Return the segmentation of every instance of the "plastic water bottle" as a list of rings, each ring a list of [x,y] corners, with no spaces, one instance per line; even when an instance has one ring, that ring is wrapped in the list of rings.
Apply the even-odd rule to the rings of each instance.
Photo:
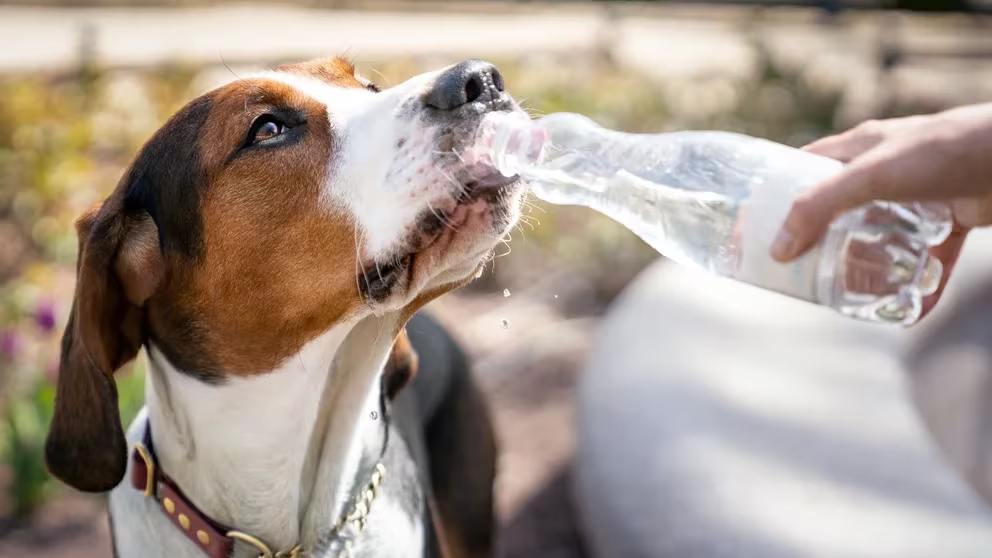
[[[841,162],[765,140],[728,132],[690,131],[650,135],[625,133],[604,129],[586,117],[561,112],[532,121],[519,115],[492,113],[483,121],[476,143],[465,156],[508,176],[521,175],[529,181],[533,194],[550,203],[588,206],[620,222],[669,259],[834,309],[845,315],[866,321],[911,324],[919,320],[923,298],[936,292],[942,273],[941,261],[929,255],[928,249],[945,241],[953,226],[947,205],[874,202],[837,217],[822,242],[799,259],[784,265],[770,258],[769,249],[798,192],[843,169]]]

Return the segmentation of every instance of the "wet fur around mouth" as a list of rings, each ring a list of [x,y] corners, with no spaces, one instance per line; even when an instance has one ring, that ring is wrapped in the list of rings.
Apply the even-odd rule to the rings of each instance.
[[[456,199],[452,208],[447,210],[426,210],[418,220],[418,226],[408,249],[412,252],[420,252],[427,248],[446,231],[456,232],[461,223],[453,217],[460,208],[482,201],[487,205],[492,219],[491,229],[496,230],[506,227],[510,212],[509,200],[520,181],[519,177],[505,178],[501,176],[502,180],[491,178],[468,182],[460,196]]]
[[[512,220],[512,197],[522,185],[518,177],[504,177],[500,175],[485,177],[477,181],[468,182],[459,196],[452,199],[453,203],[450,209],[444,210],[431,209],[424,211],[418,219],[418,224],[407,243],[406,248],[388,260],[378,262],[363,271],[358,280],[363,298],[372,303],[385,301],[408,280],[418,256],[439,244],[443,245],[461,232],[461,228],[483,209],[489,216],[489,231],[495,236],[508,227]]]
[[[447,230],[456,229],[460,223],[452,222],[452,217],[460,208],[481,200],[487,204],[492,220],[491,229],[498,232],[510,224],[512,210],[510,198],[522,185],[520,177],[506,177],[494,169],[467,162],[462,157],[475,143],[480,122],[488,111],[465,108],[472,112],[460,114],[456,122],[438,128],[434,136],[433,144],[438,147],[433,164],[449,171],[453,184],[460,185],[460,190],[452,193],[449,203],[442,205],[434,205],[422,212],[408,242],[407,250],[411,253],[422,251],[431,245]]]

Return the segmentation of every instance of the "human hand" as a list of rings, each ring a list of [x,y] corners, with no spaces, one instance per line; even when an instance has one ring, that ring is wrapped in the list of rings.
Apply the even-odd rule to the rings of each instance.
[[[801,255],[819,240],[833,219],[843,212],[876,200],[911,202],[922,201],[944,201],[952,208],[956,226],[948,241],[930,251],[945,265],[940,289],[924,303],[924,312],[929,311],[936,302],[956,262],[969,228],[992,224],[992,104],[965,106],[938,114],[867,122],[845,133],[820,140],[803,148],[808,151],[849,163],[843,171],[806,191],[797,197],[772,248],[772,256],[779,261],[789,261]]]

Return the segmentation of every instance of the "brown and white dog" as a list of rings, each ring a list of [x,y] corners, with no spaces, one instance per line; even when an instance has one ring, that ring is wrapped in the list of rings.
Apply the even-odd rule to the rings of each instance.
[[[46,448],[47,467],[62,481],[83,491],[109,491],[115,553],[123,558],[343,556],[364,557],[480,556],[488,553],[491,539],[494,445],[486,414],[456,346],[434,322],[418,315],[407,328],[421,358],[421,372],[410,388],[391,400],[414,369],[415,358],[403,333],[404,325],[425,303],[472,280],[518,217],[524,186],[491,170],[466,164],[459,155],[472,141],[481,118],[490,111],[519,111],[493,65],[473,60],[382,90],[357,75],[347,60],[328,59],[287,66],[232,82],[191,101],[150,139],[104,204],[79,219],[78,285],[64,338],[55,413]],[[148,356],[146,407],[124,438],[113,375],[144,346]]]

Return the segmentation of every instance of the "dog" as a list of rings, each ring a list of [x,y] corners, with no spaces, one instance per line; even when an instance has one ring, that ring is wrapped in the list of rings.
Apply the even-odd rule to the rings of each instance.
[[[55,407],[44,455],[51,474],[81,491],[107,492],[115,555],[122,558],[479,557],[491,553],[495,443],[484,402],[468,374],[466,357],[443,328],[419,311],[426,303],[473,280],[518,218],[525,184],[460,156],[473,144],[481,118],[493,111],[520,112],[494,65],[472,60],[383,89],[359,75],[347,60],[331,58],[290,65],[234,81],[192,100],[149,139],[106,201],[78,219],[77,286],[63,341]],[[144,347],[148,364],[146,406],[125,435],[118,411],[114,374]]]

